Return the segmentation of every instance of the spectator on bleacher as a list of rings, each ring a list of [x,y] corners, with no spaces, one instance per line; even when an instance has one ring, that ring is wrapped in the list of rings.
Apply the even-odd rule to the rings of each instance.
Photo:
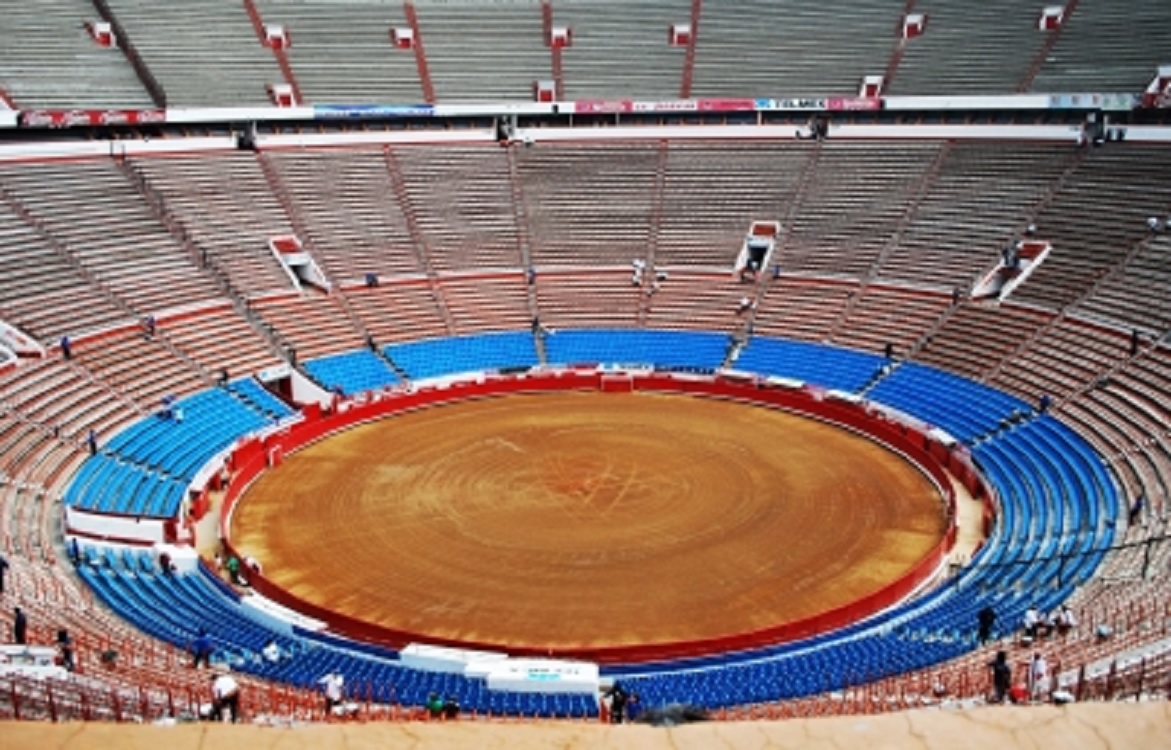
[[[1037,637],[1038,632],[1038,628],[1041,622],[1040,613],[1036,606],[1030,606],[1026,611],[1022,620],[1022,626],[1026,635],[1031,641]]]
[[[737,310],[737,314],[741,315],[754,308],[755,304],[748,296],[743,296],[738,304]]]
[[[221,368],[219,376],[218,385],[221,387],[227,387],[229,380],[229,372],[227,368]]]
[[[72,360],[72,351],[70,338],[66,335],[61,337],[60,341],[60,345],[62,356],[65,360]]]
[[[210,666],[210,659],[213,649],[210,637],[204,628],[200,628],[197,636],[192,643],[191,648],[194,660],[191,668],[198,668],[201,663],[205,666]]]
[[[159,565],[161,572],[165,575],[171,575],[174,570],[171,557],[167,552],[160,552],[158,559]]]
[[[56,644],[61,665],[69,672],[75,671],[74,645],[66,629],[58,629]]]
[[[1038,403],[1038,413],[1043,414],[1047,412],[1051,406],[1052,400],[1048,393],[1042,393],[1039,398]]]
[[[335,673],[328,673],[321,678],[318,682],[322,685],[325,699],[325,714],[327,718],[333,715],[338,707],[343,705],[343,690],[345,682],[343,675]]]
[[[425,708],[431,718],[440,718],[443,716],[444,702],[437,693],[430,693],[425,704]]]
[[[1029,666],[1028,679],[1029,696],[1033,700],[1037,700],[1041,697],[1043,692],[1048,686],[1049,671],[1047,662],[1039,652],[1034,652]]]
[[[237,723],[239,716],[239,703],[240,691],[238,683],[229,674],[222,674],[212,677],[212,720],[222,721],[224,709],[228,710],[232,723]]]
[[[1010,689],[1012,678],[1012,669],[1007,660],[1007,652],[1002,650],[997,652],[996,659],[988,664],[992,674],[994,694],[994,702],[1003,703]]]
[[[610,713],[611,723],[620,724],[624,722],[625,718],[625,711],[630,696],[625,687],[621,682],[615,681],[609,689],[604,692],[603,697],[610,699]]]
[[[225,564],[225,569],[228,571],[230,579],[233,583],[238,585],[241,584],[240,572],[241,564],[239,559],[234,555],[229,555]]]
[[[1058,611],[1053,616],[1054,627],[1059,635],[1066,635],[1077,626],[1077,620],[1076,616],[1068,606],[1062,605]]]
[[[985,606],[977,613],[978,628],[977,637],[980,644],[983,645],[991,638],[991,632],[996,620],[996,615],[994,610],[989,606]]]
[[[27,617],[20,606],[14,608],[14,619],[12,629],[13,643],[24,646],[27,642]]]
[[[143,318],[142,325],[145,338],[149,340],[153,338],[156,332],[156,321],[153,315],[148,314]]]
[[[6,558],[0,555],[0,595],[3,595],[5,588],[5,579],[9,564],[6,559]]]
[[[86,440],[89,452],[91,456],[96,455],[98,451],[97,438],[96,433],[93,429],[89,429]]]
[[[451,720],[458,718],[461,707],[457,699],[453,696],[449,696],[444,700],[443,707],[443,715],[444,719]]]
[[[632,286],[640,286],[642,283],[642,277],[646,262],[638,258],[632,259]]]
[[[1134,500],[1129,510],[1128,517],[1128,522],[1130,526],[1136,525],[1141,518],[1145,504],[1145,495],[1139,494]]]

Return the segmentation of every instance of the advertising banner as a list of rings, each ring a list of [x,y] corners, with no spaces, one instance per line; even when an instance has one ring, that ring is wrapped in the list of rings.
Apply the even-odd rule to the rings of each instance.
[[[166,121],[165,111],[156,109],[144,110],[114,109],[80,109],[64,110],[44,109],[42,110],[22,110],[20,114],[20,124],[27,128],[61,128],[112,125],[133,125],[153,123],[162,123]]]

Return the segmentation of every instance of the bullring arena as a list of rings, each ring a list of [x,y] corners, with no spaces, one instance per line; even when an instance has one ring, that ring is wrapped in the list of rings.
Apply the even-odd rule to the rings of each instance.
[[[233,517],[232,538],[237,551],[264,561],[266,578],[297,596],[396,631],[537,653],[587,651],[715,639],[799,621],[861,599],[914,567],[937,545],[945,532],[945,507],[936,488],[901,457],[858,436],[799,416],[731,402],[682,396],[572,393],[515,396],[433,408],[357,428],[297,453],[251,488]]]
[[[1166,743],[1171,682],[1171,431],[1171,119],[1171,5],[1087,0],[1043,7],[933,0],[896,5],[682,0],[56,1],[12,4],[0,17],[0,707],[4,747],[242,744],[508,746],[1156,747]]]

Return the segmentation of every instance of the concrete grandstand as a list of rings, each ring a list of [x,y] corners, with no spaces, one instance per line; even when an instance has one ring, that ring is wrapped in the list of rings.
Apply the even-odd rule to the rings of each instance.
[[[364,718],[418,717],[431,693],[456,696],[468,714],[594,720],[607,713],[597,694],[488,687],[482,678],[411,665],[404,642],[370,639],[316,607],[300,611],[259,573],[248,588],[228,584],[210,559],[220,532],[231,556],[230,525],[218,517],[252,477],[298,446],[424,392],[590,369],[593,388],[609,378],[689,377],[790,388],[895,421],[986,507],[986,538],[974,555],[939,558],[929,584],[830,627],[707,651],[602,661],[603,684],[619,679],[652,709],[685,702],[719,718],[798,716],[982,703],[991,690],[985,665],[997,648],[1019,649],[1019,623],[1029,607],[1072,606],[1081,623],[1070,635],[1032,643],[1054,666],[1036,700],[1166,696],[1171,673],[1169,508],[1171,383],[1171,127],[1164,117],[1171,10],[1162,3],[1069,2],[1058,15],[1009,3],[868,4],[647,2],[167,3],[96,0],[0,17],[0,71],[0,417],[0,536],[10,568],[4,598],[29,613],[33,643],[51,645],[59,628],[76,642],[77,672],[42,679],[36,667],[0,677],[0,717],[146,720],[198,714],[207,686],[185,653],[202,630],[212,634],[216,663],[241,676],[249,714],[282,721],[322,719],[316,685],[332,671],[349,676],[348,698]],[[778,223],[767,266],[736,266],[746,229],[759,220]],[[1054,249],[1024,275],[1014,252],[1041,239]],[[990,645],[977,642],[972,623],[985,606],[999,614]],[[989,273],[1015,282],[996,300],[972,294]],[[270,665],[260,653],[272,641],[290,658]],[[160,552],[179,567],[163,573]]]

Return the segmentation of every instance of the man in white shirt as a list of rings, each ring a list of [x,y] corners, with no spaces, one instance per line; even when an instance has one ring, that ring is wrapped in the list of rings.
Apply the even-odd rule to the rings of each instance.
[[[1033,656],[1029,666],[1029,671],[1028,676],[1030,697],[1034,700],[1038,700],[1042,697],[1043,693],[1048,687],[1048,666],[1046,661],[1040,653],[1036,652]]]
[[[1022,623],[1026,635],[1031,639],[1037,638],[1037,629],[1040,622],[1040,614],[1038,609],[1034,606],[1030,606],[1026,611],[1023,618]]]
[[[336,707],[342,704],[344,681],[344,677],[335,673],[328,673],[318,682],[324,686],[325,702],[325,709],[327,718],[333,715]]]
[[[222,721],[224,708],[229,711],[232,723],[237,723],[239,716],[239,697],[240,693],[239,686],[235,679],[227,674],[221,674],[212,678],[212,714],[213,720]]]
[[[1059,634],[1064,636],[1077,626],[1077,619],[1073,611],[1066,606],[1064,604],[1056,614],[1055,619],[1056,628]]]

